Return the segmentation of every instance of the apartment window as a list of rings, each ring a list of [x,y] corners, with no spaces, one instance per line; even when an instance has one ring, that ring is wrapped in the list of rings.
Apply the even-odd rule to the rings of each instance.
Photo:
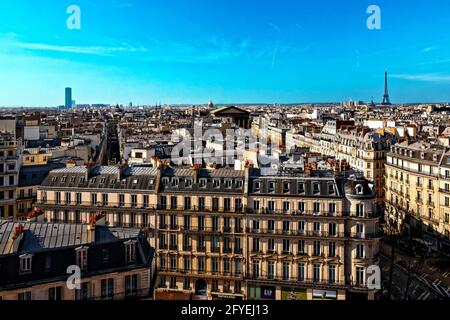
[[[119,206],[121,207],[125,206],[125,195],[123,194],[119,194]]]
[[[190,229],[191,221],[191,217],[187,215],[184,215],[183,219],[184,221],[184,227],[187,231],[188,230]]]
[[[177,215],[173,214],[171,215],[170,216],[170,227],[173,231],[174,230],[178,228],[177,219]]]
[[[199,197],[198,200],[198,209],[201,211],[205,209],[205,198],[203,197]]]
[[[283,201],[283,210],[284,212],[288,212],[290,209],[290,202],[288,201]]]
[[[220,291],[219,290],[218,285],[218,280],[215,279],[213,280],[212,281],[211,291],[216,292]]]
[[[298,263],[297,268],[297,280],[300,281],[304,281],[305,279],[305,264],[303,263]]]
[[[60,286],[56,287],[50,288],[48,290],[48,300],[53,301],[59,301],[63,300],[62,291],[63,293],[62,287]]]
[[[219,270],[219,259],[216,257],[212,257],[211,260],[211,266],[212,270],[210,270],[214,273],[218,272]]]
[[[321,277],[320,273],[321,265],[319,264],[313,264],[313,281],[315,282],[319,282]]]
[[[275,210],[275,201],[270,200],[269,202],[268,200],[268,209],[270,212]]]
[[[290,221],[283,221],[283,233],[288,234],[289,234],[290,230]]]
[[[165,270],[166,268],[166,256],[165,254],[161,254],[159,258],[160,262],[160,266],[161,270]]]
[[[225,198],[223,199],[224,203],[224,211],[230,211],[231,209],[231,199],[229,198]]]
[[[77,205],[81,205],[82,203],[82,194],[80,193],[76,193],[76,203]]]
[[[290,263],[288,262],[283,262],[282,267],[282,272],[283,280],[289,280],[290,278]]]
[[[235,211],[240,212],[242,211],[242,199],[238,198],[239,199],[235,199],[235,204],[234,202],[235,207]]]
[[[357,217],[364,217],[364,204],[361,203],[356,205],[356,213]]]
[[[302,213],[305,211],[305,202],[299,202],[298,205],[298,211]]]
[[[90,297],[90,284],[89,282],[85,282],[81,284],[80,289],[76,289],[75,292],[75,296],[76,300],[88,300]]]
[[[336,266],[334,265],[329,265],[328,268],[328,282],[331,283],[335,283],[336,281]]]
[[[28,254],[24,254],[19,257],[20,261],[20,274],[22,274],[31,273],[32,267],[32,255]]]
[[[167,225],[166,227],[166,215],[164,214],[159,214],[159,229],[166,229]]]
[[[269,181],[268,187],[268,191],[270,192],[274,192],[275,190],[275,182],[273,181]]]
[[[56,192],[56,204],[61,204],[61,192]]]
[[[27,292],[22,292],[18,294],[18,299],[19,301],[32,300],[32,298],[31,291],[25,291]]]
[[[9,185],[14,185],[15,181],[14,176],[9,176]]]
[[[284,193],[288,193],[290,189],[290,185],[289,182],[283,182],[283,191]]]
[[[447,208],[450,204],[450,198],[449,197],[445,197],[444,200],[445,206],[447,206]]]
[[[450,223],[450,214],[449,213],[445,213],[445,223]]]
[[[290,240],[284,239],[283,240],[283,253],[288,254],[291,252],[290,247]]]
[[[203,272],[205,271],[205,258],[203,257],[198,257],[198,271]]]
[[[274,239],[268,239],[268,252],[270,253],[274,253],[275,251],[275,243]]]
[[[332,257],[336,256],[336,242],[329,242],[328,247],[328,256]]]
[[[253,203],[253,209],[257,212],[259,211],[260,207],[260,201],[258,200],[254,200]]]
[[[334,185],[332,184],[328,184],[328,192],[331,196],[332,195],[335,193]]]
[[[320,188],[319,183],[314,183],[313,186],[313,193],[316,194],[320,192]]]
[[[320,235],[321,231],[321,227],[320,222],[316,221],[314,221],[313,224],[313,231],[315,235]]]
[[[212,210],[214,211],[218,211],[219,209],[219,198],[213,198],[212,201]]]
[[[125,294],[128,298],[130,296],[134,296],[137,294],[138,284],[138,275],[134,274],[135,275],[131,275],[125,276]]]
[[[357,224],[356,225],[356,229],[357,237],[363,237],[364,235],[364,225],[359,223]]]
[[[67,192],[65,194],[66,204],[71,204],[71,193]]]
[[[85,247],[81,247],[76,249],[75,248],[76,254],[76,263],[80,268],[82,270],[86,270],[87,268],[87,253],[88,249]]]
[[[160,278],[159,287],[161,288],[165,288],[166,286],[166,276],[161,276]]]
[[[305,240],[298,240],[298,254],[305,254]]]
[[[303,182],[299,182],[301,183],[298,183],[298,193],[300,194],[305,192],[305,184]]]
[[[356,249],[356,257],[359,258],[363,258],[365,257],[364,246],[363,244],[357,244]]]
[[[260,227],[260,225],[259,220],[252,220],[252,226],[253,232],[258,232]]]
[[[305,232],[305,221],[299,221],[298,224],[298,233],[300,234],[304,234]]]
[[[136,194],[132,194],[131,197],[131,205],[132,207],[136,207],[137,205],[137,196]]]
[[[239,259],[235,259],[234,262],[234,272],[236,275],[240,275],[242,270],[242,265],[240,260]]]
[[[45,257],[45,261],[44,268],[45,272],[49,272],[52,268],[52,258],[51,256],[47,256]]]
[[[175,196],[171,196],[170,199],[171,209],[177,209],[177,197]]]
[[[321,245],[320,241],[314,241],[313,244],[313,255],[316,256],[320,256],[321,254]]]
[[[108,206],[108,194],[102,194],[102,202],[103,206]]]
[[[101,299],[113,299],[114,295],[114,280],[113,278],[110,278],[106,279],[102,279],[101,282]]]
[[[365,281],[364,280],[364,268],[362,267],[356,267],[356,285],[360,286],[363,285],[364,285]]]
[[[135,241],[125,242],[125,249],[126,263],[128,263],[128,264],[136,262],[136,243]]]
[[[149,205],[149,196],[147,195],[143,195],[143,207],[147,208]]]
[[[95,193],[91,194],[91,203],[92,205],[96,205],[97,203],[97,195],[98,194]]]
[[[320,213],[320,203],[316,202],[314,203],[313,204],[313,213],[316,214]]]
[[[230,259],[231,258],[224,258],[223,261],[224,273],[229,273],[231,272]]]
[[[177,269],[177,256],[173,255],[170,255],[170,270],[172,271],[176,271]]]
[[[268,220],[267,224],[268,226],[268,231],[272,233],[272,231],[273,233],[275,229],[275,225],[274,220]]]
[[[219,252],[220,248],[219,247],[219,240],[218,236],[211,236],[211,251],[214,252]]]
[[[183,287],[184,290],[189,290],[190,288],[190,278],[184,278]]]
[[[241,224],[241,218],[235,218],[235,233],[236,231],[238,233],[242,231]]]
[[[334,203],[329,203],[329,213],[333,214],[336,213],[336,204]]]
[[[205,223],[205,217],[203,216],[198,216],[198,229],[201,230],[199,231],[204,230],[205,225],[204,221]]]
[[[254,278],[258,278],[260,274],[260,261],[258,260],[253,260],[252,266],[253,276]]]
[[[183,236],[183,250],[186,251],[190,251],[191,249],[191,239],[189,235],[185,234]]]
[[[108,263],[109,261],[110,254],[109,249],[102,249],[102,262],[104,263]]]
[[[255,253],[260,251],[260,247],[259,245],[260,243],[259,238],[253,238],[253,252],[255,252]]]
[[[329,223],[329,227],[328,225],[329,231],[329,236],[336,236],[337,234],[337,227],[336,223]]]
[[[184,197],[184,209],[188,210],[191,209],[191,197]]]
[[[198,235],[197,251],[205,251],[205,239],[203,235],[200,235],[199,237]]]
[[[184,270],[185,272],[189,272],[191,269],[191,257],[187,256],[186,256],[184,257],[183,258],[183,262]]]

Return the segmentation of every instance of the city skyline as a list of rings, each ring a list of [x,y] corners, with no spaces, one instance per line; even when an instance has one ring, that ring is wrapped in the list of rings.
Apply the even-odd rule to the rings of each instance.
[[[64,104],[64,87],[72,87],[77,103],[83,104],[96,103],[146,105],[158,103],[165,104],[206,104],[210,99],[217,104],[250,103],[310,103],[355,100],[382,102],[383,95],[383,75],[386,70],[389,74],[389,95],[392,103],[450,102],[448,86],[450,82],[449,64],[447,33],[448,27],[444,12],[448,11],[450,3],[438,0],[432,8],[423,1],[411,5],[404,1],[376,1],[381,10],[381,30],[369,30],[367,25],[369,1],[347,1],[345,6],[327,0],[312,4],[285,0],[283,5],[270,1],[263,3],[229,1],[225,4],[202,1],[191,3],[175,2],[169,5],[154,1],[99,1],[95,3],[81,0],[74,3],[65,0],[56,4],[50,1],[42,1],[40,8],[33,8],[24,1],[5,1],[0,18],[0,106],[17,107],[54,107]],[[66,11],[71,4],[79,6],[81,13],[81,30],[69,30],[65,24],[70,15]]]

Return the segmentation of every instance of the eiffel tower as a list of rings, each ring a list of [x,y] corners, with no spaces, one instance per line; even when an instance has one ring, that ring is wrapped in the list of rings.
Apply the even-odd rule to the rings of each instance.
[[[384,94],[383,98],[382,105],[391,105],[391,104],[388,92],[388,75],[386,71],[385,73],[385,85]]]

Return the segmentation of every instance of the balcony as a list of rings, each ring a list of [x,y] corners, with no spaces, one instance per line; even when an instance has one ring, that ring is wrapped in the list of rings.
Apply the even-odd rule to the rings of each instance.
[[[255,282],[278,283],[282,284],[286,284],[293,285],[291,284],[321,286],[328,287],[332,286],[338,287],[342,287],[346,286],[345,281],[339,280],[329,281],[316,278],[293,277],[285,275],[285,276],[281,275],[281,276],[271,274],[263,275],[258,274],[256,275],[251,274],[246,276],[250,281]]]
[[[323,231],[301,230],[295,230],[273,229],[258,229],[256,230],[252,228],[247,228],[247,233],[256,235],[267,236],[291,237],[313,237],[320,238],[325,237],[342,238],[346,237],[344,232],[331,232]]]

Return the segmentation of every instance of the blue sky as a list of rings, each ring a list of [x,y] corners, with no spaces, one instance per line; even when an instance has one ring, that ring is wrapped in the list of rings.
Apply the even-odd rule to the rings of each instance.
[[[376,102],[381,100],[383,92],[383,74],[386,69],[391,74],[390,91],[392,102],[450,101],[450,0],[417,1],[395,0],[320,0],[314,1],[292,0],[93,0],[2,0],[0,6],[0,106],[52,106],[64,104],[64,87],[71,86],[76,103],[152,104],[156,103],[205,103],[210,99],[217,103],[282,103],[339,101],[351,99],[369,101],[373,95]],[[381,9],[381,30],[370,30],[366,27],[367,7],[376,3]],[[81,8],[81,30],[70,30],[66,27],[67,7],[74,4]]]

